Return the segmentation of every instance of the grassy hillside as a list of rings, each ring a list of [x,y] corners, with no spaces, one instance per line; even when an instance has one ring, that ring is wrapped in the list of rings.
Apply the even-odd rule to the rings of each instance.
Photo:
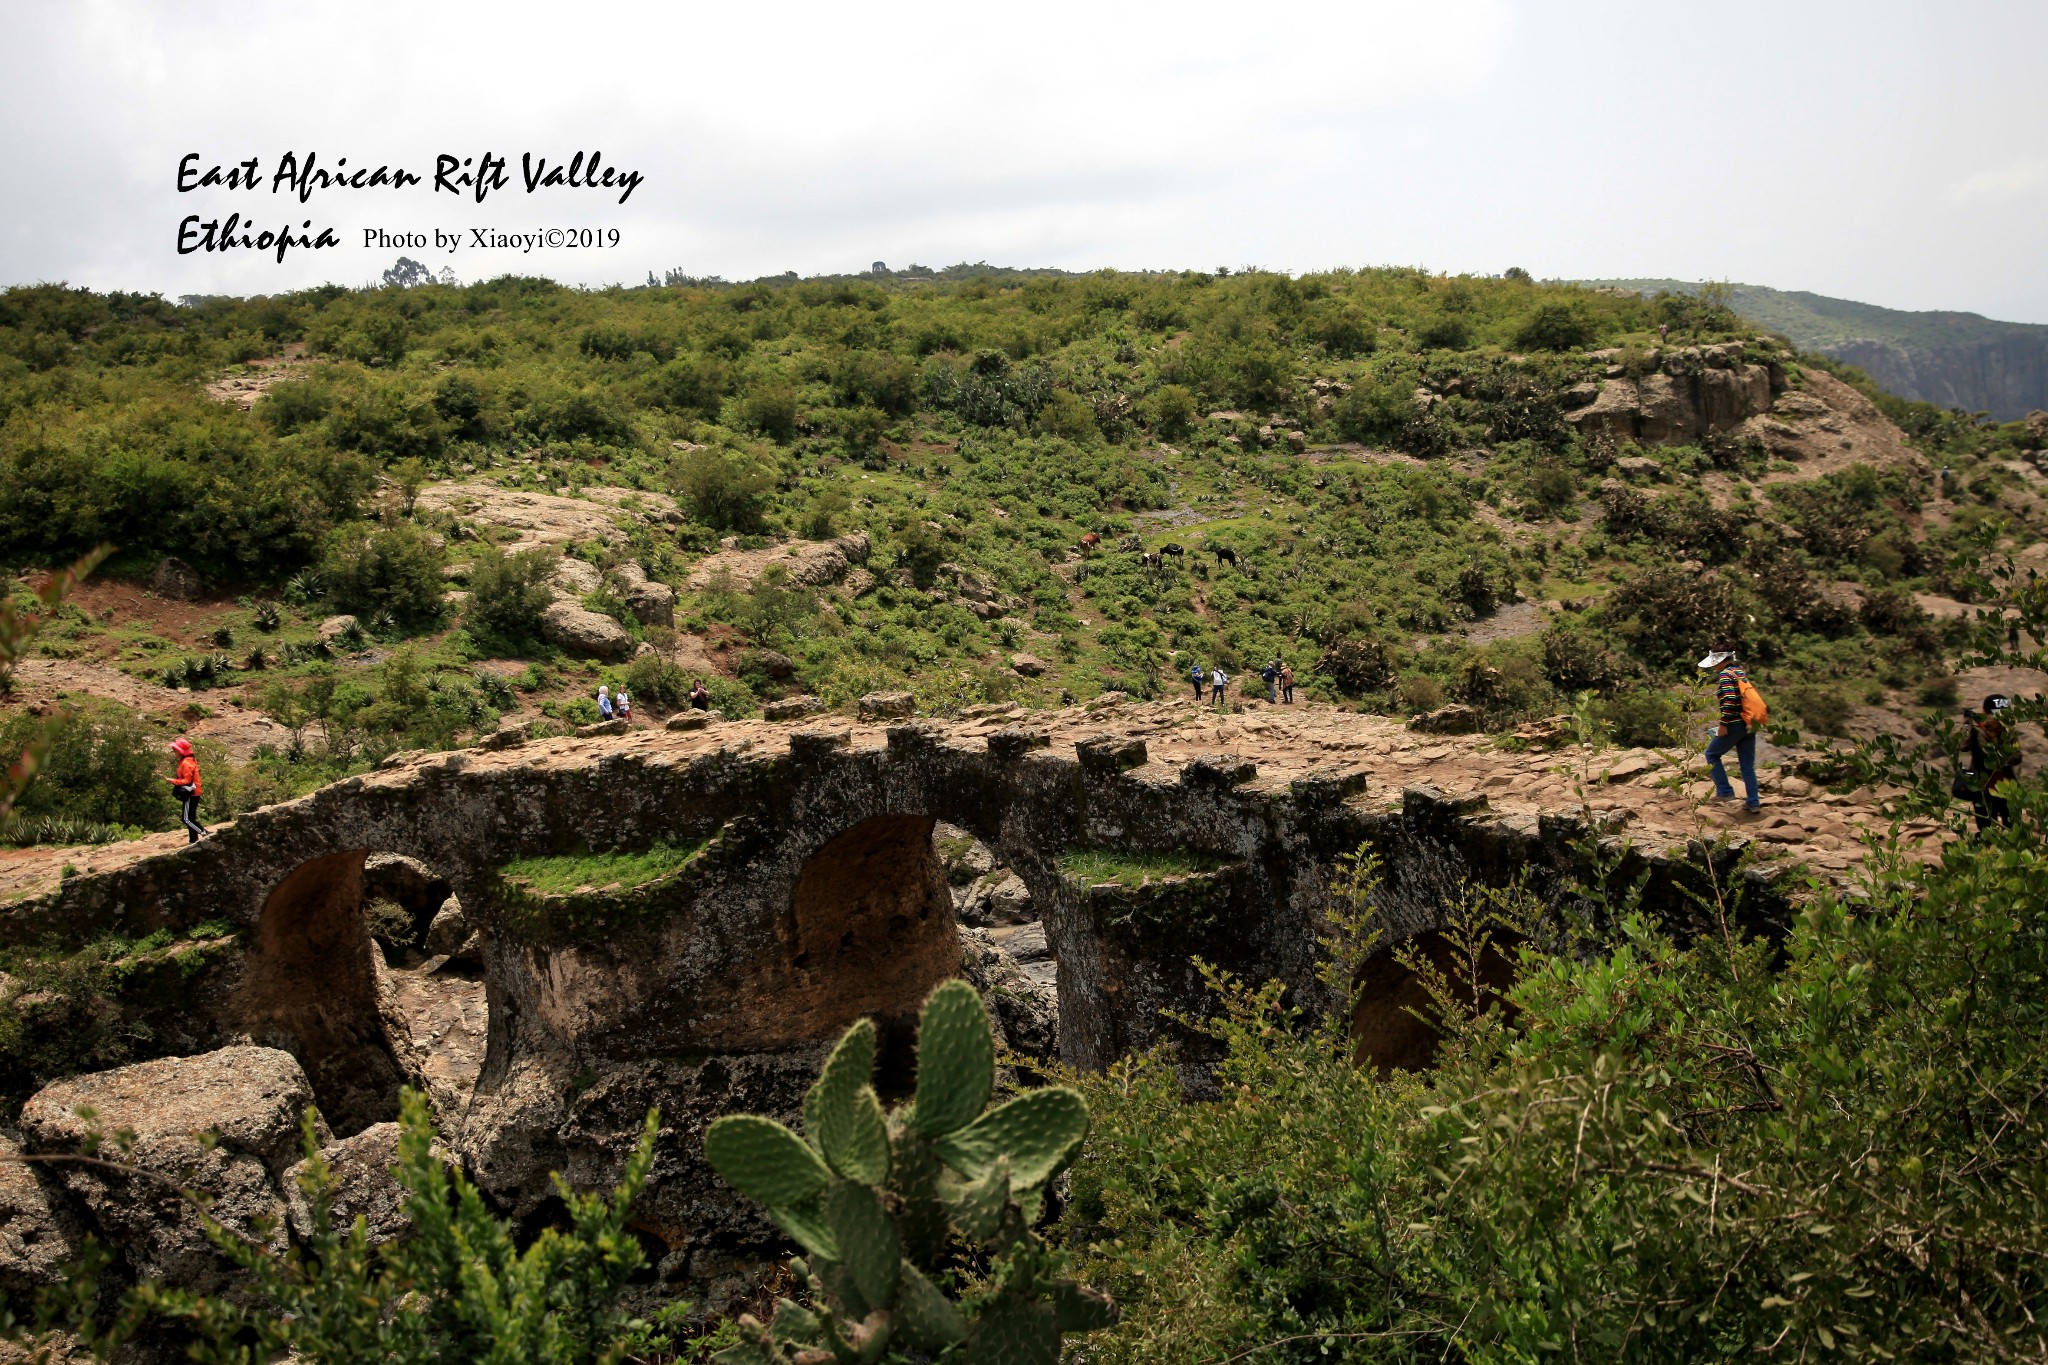
[[[1735,438],[1637,452],[1582,439],[1565,413],[1609,373],[1642,373],[1661,322],[1677,343],[1738,341],[1796,388],[1800,365],[1711,303],[1393,269],[1319,274],[1017,276],[964,270],[937,275],[575,291],[536,279],[192,303],[35,286],[0,294],[0,560],[25,570],[110,542],[116,556],[42,647],[79,691],[122,701],[104,723],[113,754],[132,746],[138,713],[165,727],[261,713],[283,725],[240,791],[254,802],[413,745],[455,743],[502,712],[586,720],[598,681],[625,681],[657,713],[702,675],[728,711],[803,690],[839,706],[870,690],[907,686],[936,711],[1002,698],[1046,705],[1111,689],[1170,696],[1192,665],[1222,664],[1244,681],[1275,656],[1294,665],[1308,698],[1406,712],[1462,699],[1502,727],[1591,693],[1619,735],[1643,742],[1666,732],[1691,658],[1711,635],[1739,634],[1766,671],[1782,667],[1808,732],[1831,732],[1857,704],[1915,694],[1941,635],[1905,594],[1942,585],[1944,549],[2003,519],[2024,544],[2033,503],[1995,460],[2029,438],[1885,400],[1959,474],[1942,516],[1924,516],[1925,482],[1907,468],[1808,475]],[[414,504],[420,486],[449,479],[579,496],[606,485],[674,496],[684,519],[572,551],[605,566],[625,556],[681,591],[674,629],[637,623],[615,598],[591,598],[656,650],[629,670],[567,658],[533,638],[535,565],[498,558],[479,529]],[[860,530],[872,537],[871,585],[686,584],[706,554]],[[45,815],[144,824],[169,818],[152,788],[112,818],[57,774],[41,788]],[[133,590],[166,553],[191,562],[210,586],[200,603],[166,603]],[[71,766],[87,794],[111,760],[87,744]],[[315,626],[338,610],[358,616],[359,632],[323,643]],[[469,574],[466,601],[444,598],[443,569]],[[1173,543],[1190,552],[1149,568],[1136,553]],[[262,392],[247,412],[207,391]]]

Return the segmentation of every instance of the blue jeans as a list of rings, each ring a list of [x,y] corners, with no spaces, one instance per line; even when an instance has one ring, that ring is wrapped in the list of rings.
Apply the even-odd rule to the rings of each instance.
[[[1736,754],[1745,789],[1747,808],[1756,809],[1760,803],[1755,766],[1756,738],[1741,721],[1728,724],[1726,735],[1715,735],[1704,750],[1717,795],[1723,799],[1730,799],[1735,795],[1722,762],[1722,756],[1732,749]]]

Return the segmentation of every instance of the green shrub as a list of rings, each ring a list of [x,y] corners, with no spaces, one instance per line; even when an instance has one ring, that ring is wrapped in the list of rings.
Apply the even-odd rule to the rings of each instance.
[[[1471,325],[1464,316],[1454,313],[1445,313],[1427,319],[1412,332],[1417,349],[1463,351],[1472,345]]]
[[[14,809],[22,817],[47,817],[149,829],[169,828],[177,814],[164,777],[170,775],[167,741],[132,712],[106,704],[96,704],[49,727],[49,744],[34,780],[21,795]],[[40,717],[18,714],[0,724],[0,755],[20,755],[45,728]]]
[[[772,476],[738,453],[709,447],[688,452],[671,468],[672,487],[694,520],[715,530],[745,534],[758,533],[763,527],[768,495],[773,485]]]
[[[555,596],[550,581],[553,560],[541,550],[530,550],[507,556],[495,546],[480,544],[475,549],[467,584],[470,596],[465,607],[465,624],[482,641],[516,647],[538,638],[541,616]]]
[[[1085,1277],[1116,1294],[1124,1319],[1086,1346],[1097,1365],[1179,1360],[1524,1361],[1581,1358],[1689,1362],[1792,1353],[1814,1359],[1994,1360],[2041,1343],[2036,1290],[2048,1267],[2048,1112],[2033,1101],[2047,1084],[2048,874],[2037,825],[2048,806],[2035,792],[2021,828],[1944,850],[1939,864],[1892,863],[1864,900],[1821,894],[1793,919],[1781,944],[1703,933],[1681,946],[1618,896],[1608,937],[1511,949],[1517,983],[1489,985],[1478,969],[1505,929],[1534,922],[1499,900],[1450,914],[1443,966],[1414,951],[1398,958],[1441,1042],[1428,1077],[1360,1068],[1345,1008],[1307,1019],[1279,991],[1211,971],[1220,1011],[1198,1029],[1222,1059],[1199,1099],[1164,1047],[1078,1078],[1095,1120],[1063,1223]],[[1344,915],[1351,930],[1326,977],[1340,1003],[1379,921]]]
[[[1595,713],[1616,743],[1628,747],[1661,748],[1684,742],[1685,711],[1678,699],[1664,692],[1646,689],[1620,692],[1597,703]]]
[[[387,613],[406,626],[420,626],[437,620],[442,611],[442,552],[432,535],[410,524],[383,525],[355,523],[335,529],[325,544],[318,570],[327,596],[340,610],[361,614]]]
[[[443,1164],[425,1097],[408,1089],[401,1098],[398,1178],[408,1233],[384,1250],[370,1247],[364,1225],[337,1226],[333,1215],[334,1179],[319,1155],[309,1112],[304,1146],[311,1165],[304,1181],[315,1228],[306,1248],[281,1253],[220,1228],[209,1232],[217,1249],[247,1275],[249,1286],[221,1299],[145,1284],[121,1297],[116,1308],[79,1322],[99,1358],[108,1359],[128,1341],[183,1332],[195,1340],[194,1359],[219,1360],[292,1358],[313,1362],[381,1361],[399,1365],[502,1359],[545,1365],[592,1365],[673,1350],[674,1309],[649,1322],[631,1317],[620,1297],[647,1257],[627,1218],[653,1163],[658,1116],[652,1112],[616,1190],[608,1195],[579,1195],[556,1177],[562,1208],[558,1224],[528,1238],[494,1214],[462,1171]],[[44,1294],[44,1303],[64,1320],[91,1303],[90,1283]]]
[[[1156,435],[1162,440],[1176,441],[1186,438],[1200,414],[1194,394],[1183,385],[1167,383],[1147,398],[1146,413]]]
[[[685,706],[692,685],[689,675],[667,655],[656,653],[636,658],[627,668],[626,685],[636,705],[658,712],[675,711]]]
[[[1518,325],[1512,343],[1520,350],[1562,351],[1578,349],[1591,345],[1597,336],[1597,325],[1585,310],[1573,303],[1546,302],[1539,305]]]
[[[1784,696],[1787,707],[1806,729],[1825,736],[1839,736],[1845,733],[1845,725],[1854,708],[1853,703],[1838,690],[1822,685],[1806,685],[1784,688]]]
[[[1085,400],[1070,390],[1060,389],[1054,391],[1037,416],[1038,424],[1049,433],[1078,443],[1099,435],[1093,411]]]
[[[756,382],[738,399],[737,416],[741,425],[779,442],[787,443],[795,434],[798,411],[795,391],[787,382],[779,379],[769,379]]]

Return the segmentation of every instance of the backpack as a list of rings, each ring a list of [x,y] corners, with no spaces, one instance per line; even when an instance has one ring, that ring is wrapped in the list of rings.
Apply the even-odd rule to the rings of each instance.
[[[1760,693],[1746,676],[1737,680],[1741,704],[1741,717],[1746,728],[1752,733],[1768,722],[1768,707]]]

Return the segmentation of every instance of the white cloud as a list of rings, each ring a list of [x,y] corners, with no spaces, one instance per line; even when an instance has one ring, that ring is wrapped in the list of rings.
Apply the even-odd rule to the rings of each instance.
[[[1951,188],[1951,195],[1958,200],[1996,201],[2028,197],[2048,186],[2048,158],[2035,158],[2011,163],[1998,168],[1975,173],[1955,183]]]

